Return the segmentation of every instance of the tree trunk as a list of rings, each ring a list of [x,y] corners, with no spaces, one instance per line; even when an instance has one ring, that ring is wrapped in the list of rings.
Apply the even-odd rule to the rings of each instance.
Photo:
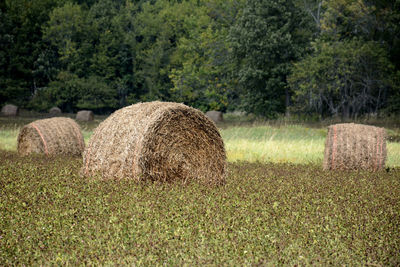
[[[347,121],[349,119],[350,115],[350,108],[349,104],[345,103],[343,106],[342,113],[342,119],[343,121]]]
[[[289,90],[286,86],[285,89],[285,115],[286,117],[290,116],[289,105],[290,107],[290,95]]]

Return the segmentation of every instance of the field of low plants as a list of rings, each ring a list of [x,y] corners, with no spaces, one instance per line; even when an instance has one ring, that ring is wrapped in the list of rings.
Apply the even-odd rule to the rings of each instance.
[[[83,159],[70,157],[47,157],[41,156],[19,157],[16,152],[16,140],[19,128],[30,119],[12,121],[1,118],[0,125],[0,265],[75,265],[79,264],[102,265],[118,264],[141,265],[271,265],[354,265],[395,266],[400,264],[400,143],[388,142],[387,169],[373,173],[361,171],[332,172],[321,170],[326,128],[307,125],[274,125],[267,123],[222,125],[221,132],[228,154],[228,176],[225,186],[210,187],[194,182],[184,185],[179,182],[165,183],[154,182],[138,184],[132,181],[86,179],[79,176]],[[90,137],[96,124],[81,124],[86,142]],[[387,129],[392,137],[397,137],[398,128]]]

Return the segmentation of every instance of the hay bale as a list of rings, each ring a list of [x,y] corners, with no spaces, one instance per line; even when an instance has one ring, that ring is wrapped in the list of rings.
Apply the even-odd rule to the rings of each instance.
[[[104,178],[119,178],[134,179],[138,181],[147,180],[169,181],[176,180],[188,181],[195,179],[208,184],[222,184],[225,178],[226,156],[223,141],[214,123],[200,111],[181,104],[155,101],[147,103],[140,103],[123,108],[115,112],[98,126],[94,132],[84,153],[82,173],[86,176],[99,174]]]
[[[8,104],[2,107],[4,108],[1,109],[1,113],[5,116],[17,116],[19,111],[19,108],[17,106],[10,104]]]
[[[223,113],[219,111],[215,111],[214,110],[206,112],[206,116],[208,117],[216,123],[224,122],[223,121]]]
[[[43,153],[47,155],[55,155],[59,154],[70,155],[81,155],[84,149],[84,140],[78,124],[73,119],[57,117],[55,118],[44,119],[35,121],[26,125],[20,130],[18,138],[18,153],[24,156],[33,153]]]
[[[49,114],[53,116],[57,116],[61,114],[62,114],[62,112],[60,108],[56,107],[51,107],[53,108],[49,109]]]
[[[325,148],[323,167],[326,170],[368,170],[375,171],[384,168],[387,154],[386,147],[386,132],[384,128],[351,123],[329,125]]]
[[[92,111],[88,110],[81,110],[83,111],[79,111],[76,116],[76,120],[83,121],[93,121],[94,119],[94,115]]]

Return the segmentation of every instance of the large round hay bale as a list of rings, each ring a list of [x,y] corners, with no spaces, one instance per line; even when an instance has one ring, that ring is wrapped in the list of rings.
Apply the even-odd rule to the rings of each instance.
[[[384,168],[387,154],[386,147],[386,132],[384,128],[351,123],[329,125],[325,148],[323,167],[326,170],[369,170],[374,171]]]
[[[18,153],[21,155],[27,155],[33,153],[43,153],[47,155],[56,155],[60,154],[69,155],[81,155],[84,149],[84,140],[78,124],[73,119],[57,117],[55,118],[44,119],[35,121],[24,126],[20,131],[18,138]]]
[[[93,121],[94,117],[94,115],[92,111],[88,110],[81,110],[83,111],[79,111],[76,116],[76,120],[81,121]]]
[[[6,104],[8,105],[3,106],[1,110],[2,115],[7,116],[17,116],[19,111],[18,107],[14,105],[10,104]]]
[[[51,107],[53,108],[49,109],[49,114],[52,116],[57,116],[61,114],[62,114],[62,112],[60,108],[56,107]]]
[[[206,116],[208,117],[216,123],[224,122],[223,121],[223,113],[219,111],[215,111],[214,110],[206,112]]]
[[[140,103],[123,108],[115,112],[97,127],[86,148],[83,157],[83,175],[90,175],[99,174],[104,178],[119,178],[134,179],[138,181],[147,180],[169,181],[176,180],[186,181],[195,180],[209,184],[222,184],[225,178],[226,156],[223,141],[214,123],[210,120],[200,111],[179,103],[161,102]]]

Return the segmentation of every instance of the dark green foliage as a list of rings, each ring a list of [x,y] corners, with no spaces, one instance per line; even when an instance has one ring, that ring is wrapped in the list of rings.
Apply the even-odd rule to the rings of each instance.
[[[233,109],[237,108],[239,92],[236,91],[237,84],[233,78],[232,74],[234,67],[230,54],[230,44],[227,40],[230,28],[234,23],[236,17],[239,11],[242,7],[244,1],[224,1],[214,0],[209,2],[203,7],[197,9],[195,28],[191,29],[189,36],[184,36],[179,39],[177,48],[173,56],[175,68],[172,69],[169,76],[175,86],[171,89],[173,101],[183,102],[196,107],[204,111],[211,110],[217,110],[224,111],[229,108]]]
[[[136,51],[136,38],[135,40],[136,27],[134,19],[134,15],[136,11],[136,7],[131,3],[123,1],[118,1],[102,0],[92,6],[89,12],[89,23],[92,23],[93,30],[96,34],[92,43],[96,43],[90,63],[90,72],[86,74],[87,79],[90,76],[98,76],[104,78],[108,87],[108,95],[113,95],[117,103],[108,103],[112,105],[105,105],[106,108],[113,109],[123,106],[127,104],[126,98],[130,93],[134,92]],[[87,98],[96,97],[96,93],[93,91],[88,93]],[[103,108],[101,105],[96,108]],[[107,90],[104,86],[103,91]]]
[[[75,112],[79,109],[88,109],[100,112],[101,113],[108,111],[109,112],[117,107],[116,91],[111,90],[105,79],[100,76],[90,76],[87,78],[80,78],[76,75],[69,72],[60,72],[57,77],[57,80],[49,83],[48,87],[39,91],[31,102],[32,106],[39,110],[45,111],[49,109],[52,105],[56,105],[66,112]]]
[[[79,5],[68,3],[62,7],[56,9],[51,13],[49,22],[44,31],[44,39],[51,44],[54,50],[53,54],[58,54],[60,73],[42,91],[46,94],[51,94],[58,105],[63,105],[70,111],[85,108],[100,112],[111,111],[126,104],[126,97],[132,91],[133,77],[133,69],[135,40],[132,14],[135,10],[132,4],[105,0],[92,4],[89,10],[83,8]],[[74,79],[66,79],[73,84],[73,89],[65,89],[65,77],[65,72]],[[47,101],[39,95],[35,102]]]
[[[141,10],[135,18],[137,30],[137,69],[136,78],[138,90],[137,94],[132,96],[131,101],[169,100],[181,102],[194,105],[196,107],[200,107],[202,103],[201,99],[204,94],[204,86],[200,90],[198,87],[190,88],[184,86],[183,90],[179,85],[183,78],[187,84],[191,84],[192,77],[188,77],[188,82],[186,82],[186,78],[184,71],[187,60],[186,54],[187,50],[187,42],[199,42],[199,36],[207,27],[210,20],[206,12],[205,5],[196,0],[182,1],[174,1],[160,0],[154,2],[148,1],[141,6]],[[190,54],[192,57],[197,55]]]
[[[41,42],[42,35],[41,28],[44,22],[48,20],[50,10],[63,1],[51,0],[39,0],[35,1],[21,0],[5,0],[0,12],[0,73],[0,103],[9,102],[13,102],[20,105],[25,104],[35,92],[38,86],[40,86],[33,75],[34,64],[38,56],[45,47],[43,42]]]
[[[237,62],[237,70],[239,82],[241,86],[244,97],[244,106],[247,111],[260,115],[274,116],[275,114],[284,112],[288,103],[289,92],[286,83],[286,78],[289,73],[291,62],[299,58],[302,54],[308,40],[301,30],[305,25],[304,21],[305,13],[294,5],[293,1],[274,0],[270,1],[248,0],[244,9],[237,22],[231,30],[230,37],[233,49],[232,53]]]
[[[374,60],[371,65],[381,68],[371,80],[366,71],[353,71],[352,76],[360,76],[355,81],[373,80],[375,85],[384,80],[378,91],[384,93],[377,98],[375,88],[365,95],[367,99],[380,103],[372,108],[363,106],[362,113],[383,111],[389,113],[399,112],[398,87],[391,81],[399,79],[400,31],[399,1],[334,0],[330,1],[314,0],[184,0],[2,0],[0,4],[0,106],[6,103],[14,103],[21,107],[41,111],[59,103],[69,111],[86,108],[105,113],[139,101],[160,100],[182,102],[203,110],[243,110],[261,116],[274,117],[289,110],[291,96],[314,90],[310,83],[301,88],[295,84],[288,85],[287,78],[292,72],[317,80],[312,70],[305,68],[298,70],[312,58],[319,60],[321,55],[316,49],[308,51],[318,42],[343,48],[343,43],[360,42],[358,47],[371,47]],[[305,98],[295,98],[295,111],[303,112],[309,101]],[[322,115],[330,115],[338,112],[325,112],[330,109],[325,100],[317,110]],[[343,69],[360,69],[356,59]],[[333,65],[321,63],[319,70],[329,72]],[[304,57],[303,64],[292,65]],[[335,87],[335,82],[331,81],[328,86]],[[66,75],[69,86],[64,84]],[[389,66],[382,72],[382,66]]]
[[[211,188],[192,183],[187,185],[155,183],[137,184],[130,181],[102,181],[81,178],[78,173],[83,161],[75,158],[52,158],[38,157],[20,158],[14,153],[0,151],[0,265],[119,265],[228,265],[232,266],[253,265],[399,265],[400,237],[400,169],[392,169],[376,173],[360,172],[323,172],[319,166],[308,165],[235,163],[229,165],[228,183],[223,187]]]
[[[399,75],[398,57],[400,32],[397,23],[400,17],[398,0],[394,2],[384,1],[342,0],[320,1],[323,14],[317,22],[319,29],[316,40],[312,43],[313,49],[312,53],[293,65],[293,74],[290,78],[290,86],[295,93],[293,110],[300,112],[316,112],[322,115],[337,116],[347,119],[371,113],[377,114],[383,110],[391,113],[399,111],[398,93],[399,89],[398,83]]]
[[[11,85],[13,81],[9,78],[5,78],[8,76],[9,72],[7,67],[9,64],[10,59],[8,53],[12,45],[14,38],[13,34],[11,32],[12,23],[9,14],[5,13],[5,7],[2,5],[0,9],[0,104],[11,100],[17,99],[16,98],[23,93],[15,90],[15,86]]]
[[[388,59],[387,52],[379,45],[373,42],[365,42],[355,39],[333,42],[325,42],[321,41],[314,43],[315,52],[294,65],[293,73],[289,78],[289,84],[295,90],[293,110],[303,112],[315,112],[327,116],[341,116],[346,119],[350,117],[355,118],[360,115],[368,113],[376,113],[387,104],[388,96],[392,93],[391,89],[399,88],[395,82],[394,67]]]

